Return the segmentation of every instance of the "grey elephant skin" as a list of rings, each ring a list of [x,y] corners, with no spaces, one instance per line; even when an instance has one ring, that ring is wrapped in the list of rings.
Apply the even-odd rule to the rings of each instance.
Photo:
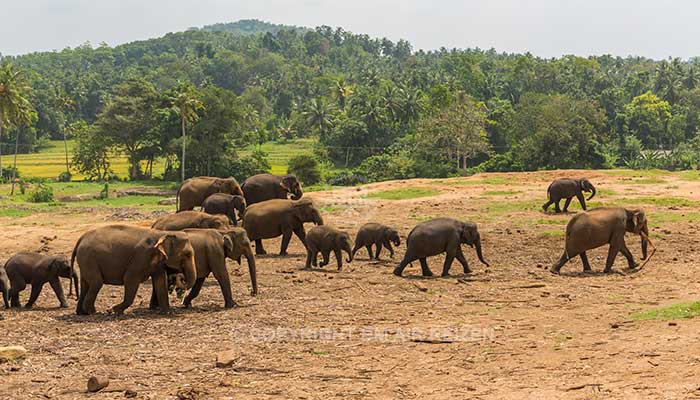
[[[584,271],[589,272],[591,268],[585,251],[600,247],[606,244],[610,244],[604,272],[608,273],[612,271],[612,266],[619,251],[625,256],[631,269],[636,267],[633,257],[624,240],[626,231],[641,236],[642,259],[647,259],[648,233],[648,224],[644,211],[637,209],[627,209],[619,207],[598,207],[575,216],[567,223],[565,241],[565,250],[561,257],[551,268],[551,272],[558,274],[565,263],[576,256],[580,256]]]
[[[189,289],[194,285],[197,273],[195,264],[194,251],[187,234],[183,232],[166,232],[140,227],[121,225],[112,225],[94,229],[82,235],[75,246],[71,258],[71,268],[77,260],[79,266],[81,286],[76,312],[80,315],[95,313],[95,301],[100,290],[104,284],[124,286],[124,298],[122,302],[111,309],[115,313],[122,314],[133,302],[140,284],[151,277],[161,312],[168,312],[168,288],[166,266],[177,274],[177,286],[182,289]]]
[[[3,265],[0,269],[0,293],[2,297],[5,309],[10,307],[9,300],[9,292],[11,284]]]
[[[184,211],[177,213],[164,215],[160,217],[152,224],[151,228],[166,231],[178,231],[189,228],[210,229],[229,229],[230,227],[228,216],[222,215],[213,215],[199,211]]]
[[[344,250],[348,255],[347,263],[352,262],[353,257],[351,240],[349,234],[336,228],[324,225],[314,227],[310,229],[306,236],[307,254],[305,269],[310,269],[311,265],[323,267],[329,264],[330,251],[334,253],[337,263],[337,267],[338,271],[342,270],[343,263],[342,256]],[[317,261],[318,252],[322,253],[323,259],[319,265]]]
[[[273,199],[285,199],[290,198],[293,200],[300,200],[303,195],[302,187],[295,175],[286,175],[282,176],[269,174],[258,174],[248,178],[243,182],[242,187],[246,201],[249,206],[253,204]]]
[[[274,199],[251,205],[246,209],[243,221],[243,225],[250,239],[256,242],[256,254],[266,254],[261,240],[283,236],[279,255],[286,255],[288,247],[292,234],[296,235],[306,247],[306,232],[303,224],[310,221],[317,225],[323,225],[323,220],[318,210],[314,206],[312,200],[304,199],[297,201],[285,199]]]
[[[246,201],[244,197],[239,195],[233,195],[222,193],[217,193],[211,195],[204,200],[201,211],[214,215],[217,214],[221,214],[226,215],[233,226],[237,226],[237,221],[243,217],[246,207]]]
[[[68,278],[71,282],[71,289],[74,282],[76,289],[76,294],[79,290],[79,286],[77,273],[72,269],[67,259],[63,255],[51,256],[38,253],[25,252],[16,254],[7,261],[3,267],[4,272],[0,272],[0,287],[9,283],[9,296],[11,307],[20,307],[19,293],[25,289],[27,285],[31,285],[31,295],[24,308],[32,308],[41,292],[45,283],[49,283],[53,290],[62,308],[69,307],[59,278]],[[8,283],[2,283],[4,274]],[[7,307],[6,297],[3,292],[3,298]]]
[[[432,276],[433,274],[428,266],[426,258],[440,254],[446,253],[442,276],[448,276],[451,265],[455,257],[462,264],[464,273],[471,273],[470,269],[461,248],[461,244],[466,244],[475,248],[479,260],[485,265],[490,265],[483,259],[481,240],[476,224],[469,222],[464,222],[449,218],[437,218],[419,224],[410,232],[406,241],[406,253],[399,266],[394,269],[394,274],[400,277],[407,265],[416,260],[420,260],[423,276]]]
[[[201,206],[205,199],[211,195],[217,193],[223,193],[243,196],[243,190],[234,177],[224,178],[202,176],[187,179],[181,185],[177,193],[177,212],[183,211],[192,210],[196,207]]]
[[[187,308],[191,307],[193,301],[199,294],[206,278],[212,273],[219,284],[224,300],[224,308],[231,308],[236,305],[232,296],[230,280],[226,265],[226,258],[234,260],[240,264],[242,256],[246,258],[248,265],[251,284],[251,295],[257,295],[258,291],[256,267],[256,263],[250,242],[245,231],[241,228],[234,228],[227,231],[221,231],[210,229],[185,229],[195,252],[195,261],[197,272],[197,278],[192,288],[185,297],[182,305]],[[150,305],[150,309],[155,309],[159,304],[153,290]]]
[[[401,243],[398,232],[394,229],[385,225],[377,223],[367,223],[360,228],[356,236],[352,253],[354,258],[357,251],[363,247],[367,249],[369,255],[369,259],[374,259],[379,260],[380,255],[382,248],[387,248],[390,253],[390,257],[394,258],[394,250],[391,243],[398,247]],[[376,246],[376,252],[373,256],[372,249],[372,245]]]
[[[573,197],[577,198],[583,210],[587,209],[586,204],[586,200],[591,200],[596,195],[596,190],[592,183],[587,178],[576,179],[562,178],[556,180],[551,183],[547,190],[548,200],[542,207],[545,212],[553,203],[555,206],[555,212],[559,213],[562,212],[559,204],[562,199],[566,199],[563,209],[566,213]],[[585,199],[583,192],[592,192],[589,198]]]

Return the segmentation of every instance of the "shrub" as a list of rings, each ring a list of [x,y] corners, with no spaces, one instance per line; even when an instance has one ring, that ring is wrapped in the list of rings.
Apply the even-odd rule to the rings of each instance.
[[[3,167],[0,176],[0,182],[9,182],[13,176],[13,172],[14,168],[10,166],[11,167]],[[20,174],[18,170],[17,169],[15,176],[16,178],[20,178]]]
[[[54,200],[53,192],[52,188],[48,184],[41,183],[29,194],[28,201],[35,203],[40,203],[53,202]]]
[[[366,177],[360,174],[355,173],[346,171],[343,171],[330,176],[325,180],[329,185],[336,186],[355,186],[355,185],[367,183]]]
[[[67,171],[63,171],[58,175],[57,180],[59,182],[70,182],[72,178],[72,174],[71,173]]]
[[[296,175],[301,182],[306,185],[312,185],[321,181],[321,175],[318,163],[315,158],[307,155],[300,155],[294,157],[289,160],[287,173]]]
[[[267,153],[260,150],[256,150],[251,155],[241,158],[225,158],[219,161],[212,170],[212,175],[225,177],[232,176],[241,182],[250,176],[262,173],[270,173],[271,167],[267,159]]]

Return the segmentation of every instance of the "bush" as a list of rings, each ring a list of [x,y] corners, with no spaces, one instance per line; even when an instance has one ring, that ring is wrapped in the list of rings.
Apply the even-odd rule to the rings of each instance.
[[[287,173],[295,175],[304,185],[312,185],[321,181],[321,175],[318,163],[315,158],[307,155],[300,155],[294,157],[289,160]]]
[[[416,177],[414,169],[415,165],[415,161],[406,156],[401,155],[383,154],[372,156],[367,158],[357,167],[356,172],[360,175],[364,175],[369,182],[383,181],[387,180],[412,178]]]
[[[10,166],[11,167],[3,167],[0,176],[0,182],[9,182],[13,176],[13,172],[14,168]],[[20,174],[18,170],[17,169],[15,176],[16,178],[20,178]]]
[[[58,176],[57,181],[60,182],[70,182],[72,178],[72,174],[71,173],[67,171],[62,171]]]
[[[272,168],[267,160],[267,153],[260,150],[255,150],[251,155],[241,158],[225,158],[218,162],[216,166],[212,170],[212,175],[225,177],[232,176],[242,183],[246,178],[256,174],[269,173]]]
[[[51,186],[41,183],[29,194],[28,201],[35,203],[40,203],[53,202],[54,200],[53,191]]]
[[[367,183],[367,178],[363,175],[347,171],[343,171],[330,176],[325,180],[329,185],[336,186],[355,186],[355,185]]]

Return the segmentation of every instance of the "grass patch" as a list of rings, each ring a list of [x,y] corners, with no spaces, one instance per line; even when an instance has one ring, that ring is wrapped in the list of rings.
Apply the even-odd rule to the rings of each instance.
[[[604,188],[602,189],[597,189],[596,194],[596,196],[612,196],[617,195],[617,192],[613,190]]]
[[[495,202],[485,205],[479,210],[484,213],[490,213],[499,214],[515,212],[532,211],[536,211],[541,210],[541,204],[537,201],[505,201],[501,202]]]
[[[700,206],[700,201],[696,201],[690,200],[684,198],[672,197],[648,197],[638,197],[624,198],[619,200],[620,203],[633,205],[636,204],[652,205],[665,207],[676,206],[690,207],[695,206]]]
[[[700,315],[700,302],[681,303],[665,307],[659,308],[638,312],[631,314],[631,318],[638,321],[645,320],[668,320],[688,318],[692,318]]]
[[[649,215],[649,223],[654,225],[658,224],[662,224],[684,222],[700,222],[700,212],[651,212]]]
[[[514,183],[514,179],[510,177],[496,176],[488,176],[478,179],[454,178],[443,180],[436,180],[429,183],[431,184],[451,186],[476,185],[510,185]]]
[[[551,229],[549,230],[545,230],[538,233],[542,236],[551,237],[561,237],[565,235],[565,230],[563,229]]]
[[[605,174],[611,176],[636,177],[641,177],[662,176],[666,176],[670,174],[669,171],[657,169],[643,170],[616,169],[618,170],[612,170],[604,171]]]
[[[501,191],[487,191],[483,192],[484,195],[491,196],[501,196],[512,195],[522,193],[522,191],[512,190],[505,190]]]
[[[440,194],[440,191],[429,188],[416,187],[416,188],[397,189],[375,192],[367,194],[365,197],[370,198],[374,198],[388,200],[401,200],[434,196]]]
[[[2,208],[1,210],[0,208],[0,217],[4,217],[19,218],[28,216],[32,215],[32,211],[27,209],[6,208]]]
[[[538,219],[538,220],[534,222],[539,225],[567,225],[570,219],[564,219],[552,218],[550,219]]]
[[[688,171],[683,171],[678,174],[680,180],[687,181],[700,181],[700,171],[695,170],[692,170]]]

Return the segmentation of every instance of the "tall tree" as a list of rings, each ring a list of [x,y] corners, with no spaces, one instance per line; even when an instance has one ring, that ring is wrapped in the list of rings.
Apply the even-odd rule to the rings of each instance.
[[[8,63],[3,63],[0,67],[0,148],[1,150],[2,127],[16,127],[22,124],[29,124],[37,116],[28,98],[31,93],[31,89],[25,79],[23,72],[12,64]],[[14,166],[11,180],[12,184],[11,194],[14,194],[14,183],[16,175],[16,165],[19,142],[20,132],[16,132]],[[0,179],[2,175],[2,154],[0,149]]]
[[[181,181],[185,181],[186,161],[186,126],[187,122],[195,122],[199,117],[196,111],[204,109],[204,106],[199,99],[200,95],[195,86],[189,82],[181,82],[173,91],[169,97],[169,103],[172,111],[180,118],[182,147],[181,148],[181,161],[180,165],[181,173]]]

